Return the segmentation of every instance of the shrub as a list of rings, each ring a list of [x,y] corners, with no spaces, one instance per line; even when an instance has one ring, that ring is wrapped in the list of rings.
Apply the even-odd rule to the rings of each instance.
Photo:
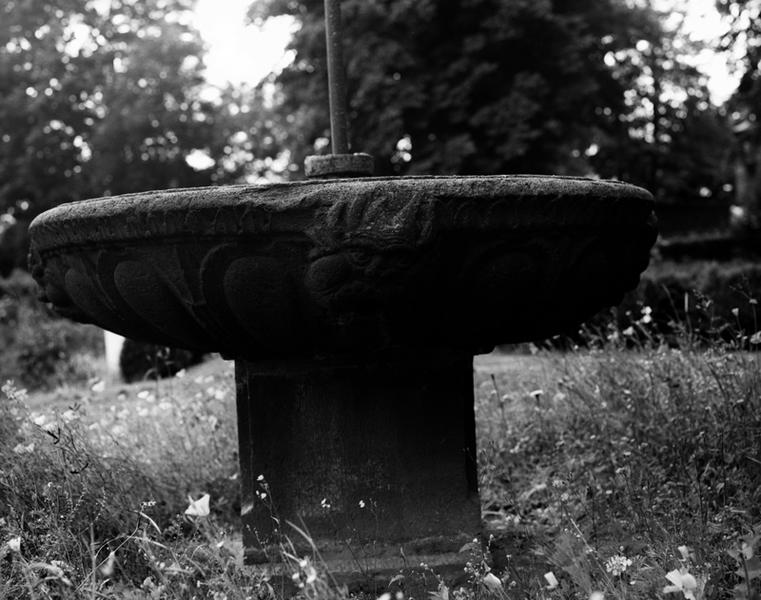
[[[201,362],[204,355],[200,352],[163,346],[126,339],[122,348],[120,356],[120,370],[125,381],[130,382],[169,377],[183,369]]]
[[[746,348],[757,345],[753,336],[761,327],[758,320],[757,303],[761,298],[761,264],[737,260],[728,262],[698,261],[679,263],[671,261],[655,262],[644,272],[637,288],[628,294],[614,312],[617,327],[622,330],[641,319],[643,309],[648,306],[648,321],[652,321],[651,331],[654,335],[663,336],[672,345],[677,343],[676,339],[683,332],[688,333],[693,341],[700,340],[707,345],[718,336],[724,341],[734,341]],[[610,320],[610,313],[606,311],[588,323],[591,328],[600,330],[605,328]]]
[[[50,388],[65,382],[72,383],[83,381],[95,375],[96,361],[92,359],[103,354],[102,331],[95,326],[78,324],[58,317],[36,299],[37,287],[30,275],[21,271],[15,271],[9,278],[0,280],[0,376],[4,379],[16,379],[31,389]]]

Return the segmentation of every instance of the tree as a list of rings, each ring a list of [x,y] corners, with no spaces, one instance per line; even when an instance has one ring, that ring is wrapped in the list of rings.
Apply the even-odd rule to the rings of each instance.
[[[234,113],[222,102],[242,93],[229,89],[212,94],[203,76],[203,45],[188,17],[195,0],[115,0],[106,3],[94,0],[5,0],[0,5],[0,272],[25,264],[26,226],[36,214],[62,202],[111,194],[230,181],[247,174],[239,150],[241,130],[248,131],[259,118],[250,111],[261,98],[246,95],[248,111]]]
[[[728,151],[731,136],[721,111],[712,104],[706,77],[690,62],[705,46],[692,40],[682,29],[683,15],[676,5],[660,10],[650,9],[649,23],[638,31],[639,38],[632,47],[606,53],[604,60],[624,89],[624,107],[618,114],[608,113],[608,126],[600,132],[600,140],[595,142],[592,163],[597,173],[636,183],[648,188],[660,202],[683,203],[721,197],[729,176]]]
[[[728,108],[735,135],[734,157],[735,189],[735,203],[740,210],[739,227],[756,233],[761,227],[761,127],[759,123],[761,119],[761,0],[717,0],[717,7],[728,18],[729,27],[718,48],[724,51],[731,50],[741,56],[737,66],[741,76],[738,88],[728,102]]]
[[[344,0],[343,9],[353,147],[375,155],[378,174],[452,173],[469,174],[524,172],[621,176],[642,184],[657,182],[667,166],[665,158],[677,146],[674,132],[682,131],[681,138],[702,127],[683,125],[695,114],[675,106],[655,107],[650,122],[656,129],[669,119],[672,131],[669,139],[657,132],[657,150],[648,137],[639,145],[636,140],[641,99],[648,94],[652,103],[662,97],[660,89],[647,94],[640,81],[648,66],[656,85],[667,70],[671,86],[682,72],[680,85],[691,94],[697,89],[696,73],[685,70],[672,49],[664,45],[665,33],[654,9],[617,0],[587,1],[486,0]],[[291,45],[296,57],[292,65],[270,81],[279,90],[279,114],[294,123],[287,140],[299,165],[305,154],[327,151],[328,133],[322,0],[267,0],[253,4],[249,14],[254,21],[284,14],[295,16],[302,25]],[[632,169],[631,153],[637,147],[650,153],[648,169]]]

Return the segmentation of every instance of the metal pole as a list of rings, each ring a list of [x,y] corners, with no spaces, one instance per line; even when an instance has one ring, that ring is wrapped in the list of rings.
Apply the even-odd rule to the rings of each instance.
[[[346,80],[343,59],[340,0],[324,0],[325,13],[328,75],[332,154],[348,154],[347,112],[346,105],[347,98],[346,89]]]

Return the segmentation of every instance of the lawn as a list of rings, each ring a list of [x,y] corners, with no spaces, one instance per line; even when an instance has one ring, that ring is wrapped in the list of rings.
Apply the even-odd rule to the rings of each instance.
[[[628,598],[758,598],[761,575],[761,383],[761,356],[722,345],[696,347],[688,340],[669,346],[650,341],[632,346],[623,335],[615,335],[582,349],[477,357],[474,366],[481,497],[484,518],[494,536],[486,553],[471,547],[470,584],[462,589],[439,588],[439,600],[475,598]],[[242,566],[238,522],[237,439],[232,364],[217,358],[166,381],[107,386],[97,381],[28,395],[12,384],[5,384],[0,428],[0,598],[260,598],[271,593],[266,579]],[[318,561],[295,557],[290,562],[304,584],[300,594],[308,598],[342,595],[328,587]],[[201,501],[209,493],[209,515]]]

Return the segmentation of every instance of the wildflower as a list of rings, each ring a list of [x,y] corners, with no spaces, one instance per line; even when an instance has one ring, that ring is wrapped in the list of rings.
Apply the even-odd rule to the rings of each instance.
[[[604,595],[602,592],[596,591],[590,595],[589,600],[604,600]]]
[[[358,506],[362,509],[363,509],[366,507],[366,503],[362,499],[358,502]]]
[[[304,558],[299,560],[298,563],[300,571],[292,574],[291,579],[297,584],[299,588],[303,588],[305,584],[311,584],[315,582],[317,578],[317,571],[311,563],[309,557]],[[303,574],[306,582],[302,581],[302,574]]]
[[[548,584],[547,588],[551,590],[557,588],[559,585],[559,583],[555,576],[551,571],[544,574],[544,577]]]
[[[391,594],[388,592],[386,592],[384,593],[375,600],[391,600]]]
[[[70,423],[78,419],[79,417],[76,410],[69,408],[61,415],[61,420],[62,418],[64,423]]]
[[[650,323],[652,320],[651,313],[652,315],[652,309],[648,306],[644,306],[641,311],[642,315],[643,315],[640,320],[641,323],[646,324]]]
[[[688,573],[686,568],[671,570],[665,577],[670,581],[672,585],[664,586],[663,593],[681,592],[686,600],[696,600],[695,592],[698,586],[695,577]]]
[[[615,576],[619,576],[623,574],[632,563],[632,560],[622,555],[614,555],[608,559],[605,564],[605,570]]]
[[[8,540],[7,545],[10,551],[15,552],[20,552],[21,537],[19,535]]]
[[[100,571],[103,577],[108,578],[113,574],[115,561],[115,552],[111,551],[108,556],[104,564],[100,567]]]
[[[489,572],[484,575],[483,580],[482,580],[485,587],[490,591],[494,593],[499,592],[502,588],[502,581],[496,576],[491,572]]]
[[[17,454],[30,454],[34,451],[35,447],[34,441],[26,445],[20,443],[13,447],[13,451]]]
[[[630,326],[628,327],[622,331],[622,334],[626,336],[633,336],[635,332],[633,326]]]
[[[259,474],[261,475],[258,475],[257,480],[259,482],[263,482],[265,479],[263,474]]]
[[[739,308],[735,307],[731,309],[732,314],[737,318],[738,316],[739,318]]]
[[[203,517],[208,516],[210,512],[209,507],[209,502],[210,498],[209,494],[204,494],[202,497],[194,501],[190,496],[188,497],[190,504],[186,510],[184,515]]]
[[[323,498],[320,503],[321,507],[325,509],[329,509],[331,508],[331,504],[328,502],[327,498]]]

